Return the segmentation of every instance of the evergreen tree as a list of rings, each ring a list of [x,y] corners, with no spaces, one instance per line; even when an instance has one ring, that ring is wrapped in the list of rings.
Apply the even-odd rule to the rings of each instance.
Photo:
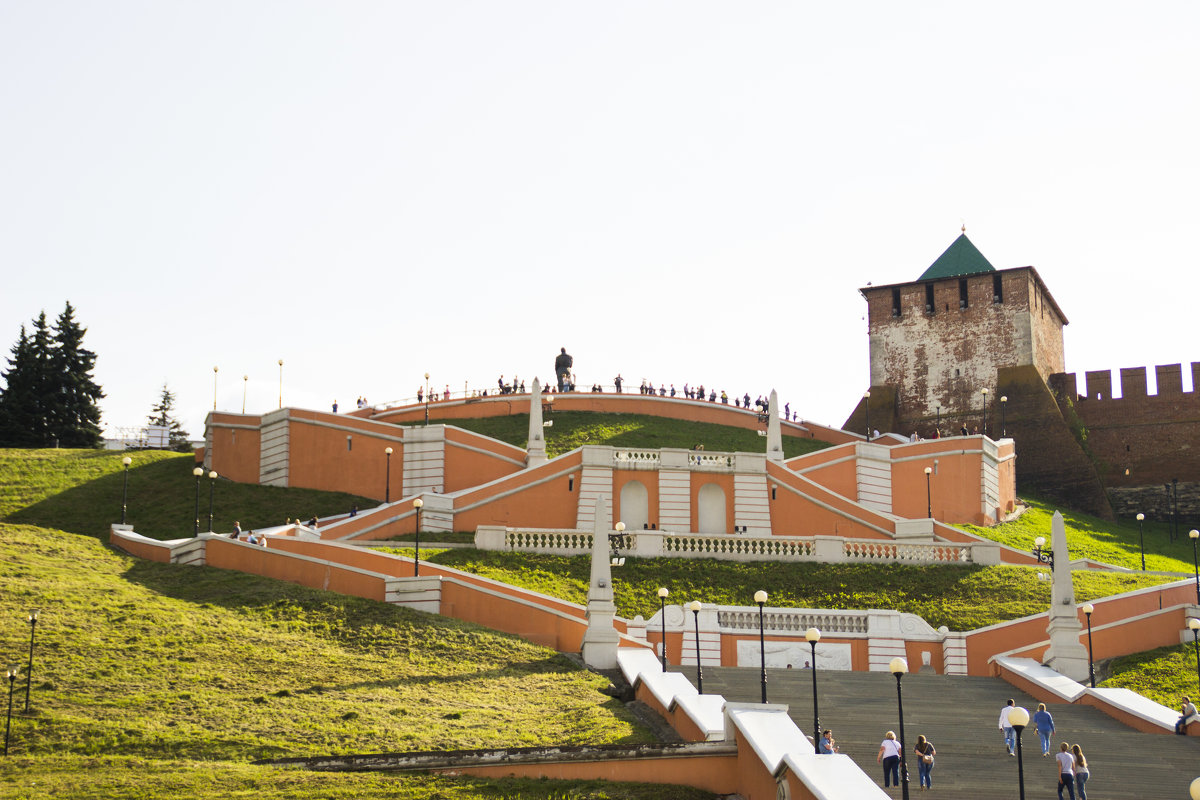
[[[99,424],[102,416],[97,401],[105,396],[101,387],[94,382],[91,373],[95,366],[96,354],[81,345],[86,331],[74,318],[74,308],[67,302],[54,327],[54,348],[51,354],[49,370],[53,401],[51,405],[50,420],[53,435],[62,447],[98,447],[102,440],[102,431]]]
[[[152,408],[152,413],[147,419],[149,425],[167,428],[169,437],[169,448],[183,452],[190,450],[189,438],[187,432],[183,430],[182,426],[174,417],[172,413],[175,406],[175,394],[169,391],[168,386],[164,383],[159,401]]]
[[[85,330],[74,320],[74,308],[68,302],[52,331],[43,312],[34,320],[30,336],[24,327],[8,361],[10,367],[3,375],[7,386],[0,395],[0,447],[97,447],[101,441],[100,414],[96,401],[105,395],[91,377],[96,355],[81,346]]]
[[[29,447],[41,444],[36,433],[36,404],[33,398],[36,374],[33,361],[33,344],[22,324],[18,341],[12,348],[12,356],[8,359],[9,369],[2,374],[7,386],[0,396],[0,447]]]

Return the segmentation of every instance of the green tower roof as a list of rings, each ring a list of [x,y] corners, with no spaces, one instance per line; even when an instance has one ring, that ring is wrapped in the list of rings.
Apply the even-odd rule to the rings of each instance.
[[[997,271],[963,232],[917,280],[921,281],[941,279]]]

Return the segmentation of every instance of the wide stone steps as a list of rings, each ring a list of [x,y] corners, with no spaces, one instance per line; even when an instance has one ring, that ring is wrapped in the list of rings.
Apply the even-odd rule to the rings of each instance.
[[[999,711],[1010,697],[1033,714],[1038,702],[999,679],[945,676],[927,673],[903,676],[904,735],[909,751],[910,795],[932,794],[981,800],[1018,798],[1018,759],[1008,756],[998,725]],[[1062,741],[1081,745],[1093,774],[1087,784],[1088,797],[1177,800],[1188,797],[1188,785],[1200,775],[1200,738],[1139,733],[1092,707],[1065,704],[1047,704],[1057,726],[1050,757],[1042,757],[1039,739],[1032,725],[1022,735],[1026,798],[1056,797],[1057,771],[1053,756]],[[840,751],[849,756],[882,786],[882,771],[875,759],[886,730],[899,732],[896,681],[890,673],[818,671],[817,685],[821,727],[831,729]],[[788,704],[790,716],[807,735],[813,727],[812,671],[768,669],[768,702]],[[704,690],[736,702],[760,702],[759,669],[705,667]],[[919,789],[916,763],[910,754],[920,733],[933,742],[938,754],[932,777],[932,792]],[[695,667],[670,667],[695,683]],[[900,789],[890,789],[892,795],[900,797]]]

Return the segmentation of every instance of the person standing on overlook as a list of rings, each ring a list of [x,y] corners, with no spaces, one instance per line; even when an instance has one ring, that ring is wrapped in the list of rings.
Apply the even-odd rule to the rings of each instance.
[[[573,358],[566,352],[565,347],[560,348],[560,354],[556,357],[554,367],[558,385],[558,391],[561,392],[565,391],[568,377],[573,366]]]

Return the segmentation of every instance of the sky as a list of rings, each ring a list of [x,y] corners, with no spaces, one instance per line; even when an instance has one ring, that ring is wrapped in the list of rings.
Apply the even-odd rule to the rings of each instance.
[[[165,383],[177,396],[177,416],[195,439],[215,401],[220,410],[266,412],[283,404],[316,409],[410,399],[428,371],[435,387],[493,388],[498,375],[549,378],[560,346],[572,353],[579,382],[695,384],[756,396],[773,388],[803,417],[840,426],[868,385],[868,346],[862,286],[915,280],[966,226],[967,234],[997,269],[1034,265],[1071,322],[1064,333],[1068,371],[1200,361],[1194,323],[1200,183],[1200,3],[1153,3],[637,2],[391,1],[0,2],[0,345],[6,353],[41,309],[53,319],[70,300],[96,354],[105,428],[141,426]]]

